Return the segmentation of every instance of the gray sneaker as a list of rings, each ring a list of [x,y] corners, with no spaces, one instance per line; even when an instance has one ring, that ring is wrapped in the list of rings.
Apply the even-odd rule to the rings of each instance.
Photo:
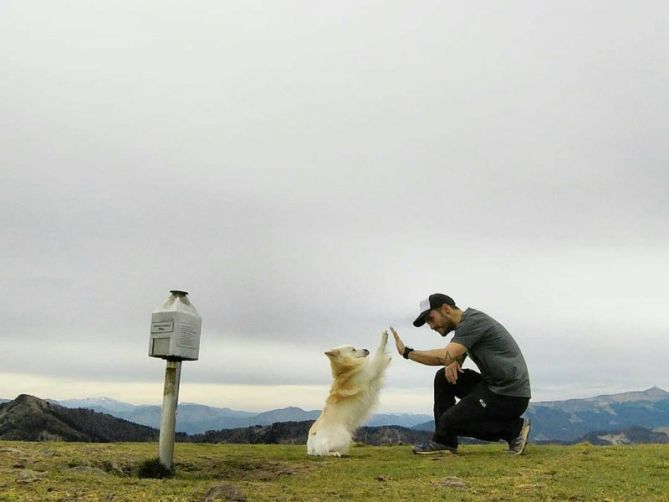
[[[432,440],[427,441],[429,442],[418,445],[415,445],[412,449],[413,453],[422,455],[435,454],[448,453],[457,454],[457,447],[453,447],[449,446],[436,442]]]
[[[523,424],[520,431],[519,435],[513,440],[508,442],[509,446],[508,453],[518,455],[522,455],[526,447],[529,435],[531,428],[531,423],[529,419],[523,417]]]

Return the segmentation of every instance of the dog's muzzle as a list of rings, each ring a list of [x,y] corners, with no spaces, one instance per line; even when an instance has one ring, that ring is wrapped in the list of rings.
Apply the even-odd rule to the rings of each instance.
[[[369,355],[370,351],[369,353],[369,350],[366,349],[362,349],[365,357]]]

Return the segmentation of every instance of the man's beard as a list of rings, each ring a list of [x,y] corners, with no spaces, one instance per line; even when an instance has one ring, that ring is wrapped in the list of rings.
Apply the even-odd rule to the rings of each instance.
[[[443,332],[438,331],[438,332],[442,337],[446,337],[452,330],[453,332],[454,326],[450,323],[447,324],[447,325],[443,327]]]

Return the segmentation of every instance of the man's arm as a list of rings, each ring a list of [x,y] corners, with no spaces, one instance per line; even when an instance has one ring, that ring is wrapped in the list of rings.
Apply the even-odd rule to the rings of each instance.
[[[442,364],[445,366],[447,366],[453,362],[457,361],[458,363],[462,364],[467,354],[467,349],[464,345],[454,342],[450,342],[446,348],[446,355]]]
[[[413,350],[408,354],[408,359],[425,365],[434,366],[438,366],[442,365],[446,366],[456,361],[461,365],[465,360],[467,349],[463,345],[451,342],[445,348],[428,350],[423,351],[419,350]],[[397,350],[400,355],[403,355],[406,346],[392,326],[390,328],[395,340]]]
[[[443,364],[442,362],[446,354],[446,348],[441,349],[423,350],[415,350],[411,351],[408,355],[408,359],[425,365],[432,366],[439,366]]]
[[[444,363],[445,367],[444,372],[446,380],[451,384],[455,384],[457,381],[459,373],[463,373],[462,364],[467,353],[467,348],[459,343],[450,342],[446,348],[448,354]]]
[[[434,366],[447,366],[457,361],[461,366],[466,356],[467,348],[459,343],[450,342],[445,348],[422,351],[418,350],[411,351],[408,356],[408,359],[425,365]]]

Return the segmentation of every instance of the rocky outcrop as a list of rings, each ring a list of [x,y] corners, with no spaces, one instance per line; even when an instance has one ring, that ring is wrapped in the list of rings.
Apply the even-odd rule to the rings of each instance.
[[[604,431],[592,432],[582,437],[578,442],[588,442],[594,445],[609,445],[632,444],[669,444],[669,435],[661,432],[654,431],[641,427],[631,427],[627,429],[612,431]]]

